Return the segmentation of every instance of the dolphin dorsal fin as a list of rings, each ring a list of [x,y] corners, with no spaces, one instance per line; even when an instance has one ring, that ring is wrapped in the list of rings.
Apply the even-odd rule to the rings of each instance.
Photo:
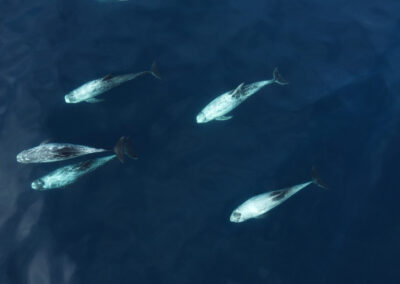
[[[216,118],[214,119],[218,121],[223,121],[231,119],[233,116],[221,115],[223,116],[220,116]]]
[[[50,141],[50,139],[47,139],[43,141],[39,144],[41,145],[44,145],[49,143]]]
[[[236,98],[240,97],[242,93],[242,88],[244,84],[244,82],[242,83],[238,86],[236,88],[233,92],[232,90],[231,96],[235,97]]]
[[[287,194],[289,190],[288,189],[284,189],[282,190],[278,190],[271,192],[271,193],[270,197],[271,196],[273,201],[278,201],[284,198]]]
[[[85,101],[85,102],[90,103],[97,103],[105,101],[104,99],[91,98],[86,100]]]
[[[109,74],[105,76],[100,80],[104,81],[107,81],[114,77],[114,75],[110,73],[111,74]]]

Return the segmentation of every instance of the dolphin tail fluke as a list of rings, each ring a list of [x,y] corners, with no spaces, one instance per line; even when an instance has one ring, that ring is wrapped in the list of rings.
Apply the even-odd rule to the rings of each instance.
[[[115,154],[122,164],[124,162],[124,158],[125,138],[123,135],[117,142],[113,150]]]
[[[161,76],[158,70],[157,64],[156,60],[154,60],[151,66],[150,73],[156,78],[161,80]]]
[[[130,138],[129,137],[125,139],[124,149],[124,153],[130,158],[135,160],[139,158],[138,157],[134,151],[132,145]]]
[[[278,68],[275,68],[273,72],[273,78],[274,82],[280,85],[287,85],[288,83],[289,82],[285,80],[280,73],[279,74]]]
[[[324,189],[328,189],[327,185],[324,183],[323,183],[318,174],[314,166],[312,168],[312,179],[313,183],[320,187]]]
[[[132,159],[138,159],[138,157],[133,150],[132,144],[130,139],[131,138],[122,136],[117,142],[113,150],[116,155],[122,164],[124,161],[124,157],[125,155]]]

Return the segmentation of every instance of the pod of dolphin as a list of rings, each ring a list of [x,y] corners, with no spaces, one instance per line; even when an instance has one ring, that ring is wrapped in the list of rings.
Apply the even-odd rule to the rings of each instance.
[[[32,189],[40,191],[58,188],[62,188],[75,182],[81,177],[97,169],[117,157],[123,164],[125,155],[132,159],[138,159],[132,148],[131,142],[129,138],[122,136],[112,150],[65,143],[54,143],[44,142],[38,146],[20,152],[17,156],[17,163],[46,163],[62,161],[98,153],[113,153],[99,158],[94,158],[61,167],[35,180],[31,184]],[[271,79],[247,84],[242,83],[234,89],[219,95],[202,109],[196,117],[196,123],[201,124],[213,121],[225,121],[234,117],[228,114],[254,94],[266,86],[275,83],[282,86],[288,83],[280,74],[277,68],[275,68]],[[312,180],[282,189],[265,192],[250,198],[234,209],[229,218],[231,222],[240,223],[253,218],[259,218],[307,186],[314,184],[322,188],[326,188],[319,178],[313,167],[312,172]],[[64,96],[65,102],[69,104],[81,102],[96,103],[104,101],[96,97],[120,85],[143,75],[149,74],[158,79],[161,79],[155,60],[150,69],[151,70],[115,76],[110,74],[98,79],[92,80],[73,90]]]

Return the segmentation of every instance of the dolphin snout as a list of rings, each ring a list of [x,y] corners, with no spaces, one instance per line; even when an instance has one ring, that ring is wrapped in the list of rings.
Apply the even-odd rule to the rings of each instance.
[[[203,123],[207,121],[206,117],[203,112],[201,112],[197,115],[196,119],[197,123]]]
[[[67,96],[66,94],[64,98],[66,103],[71,103],[71,101],[68,95]]]

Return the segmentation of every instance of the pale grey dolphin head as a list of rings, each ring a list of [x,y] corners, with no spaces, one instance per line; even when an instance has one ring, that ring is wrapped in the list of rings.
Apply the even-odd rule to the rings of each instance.
[[[64,98],[66,103],[71,103],[69,95],[65,95],[65,97]]]
[[[19,153],[16,158],[17,162],[22,163],[26,163],[28,162],[24,154],[24,150],[23,152]]]
[[[209,121],[205,114],[202,112],[201,112],[197,115],[196,119],[197,123],[205,123]]]
[[[236,223],[240,223],[246,220],[247,220],[239,209],[235,209],[232,213],[230,217],[230,222]]]
[[[64,97],[66,103],[73,103],[75,102],[73,94],[69,93]]]
[[[79,102],[78,98],[76,97],[78,96],[77,89],[76,89],[74,90],[73,90],[65,95],[64,98],[66,103],[75,103]]]
[[[39,179],[36,180],[31,183],[31,185],[32,189],[37,190],[44,190],[45,188],[44,189],[44,184],[45,184],[43,180],[39,178]]]

